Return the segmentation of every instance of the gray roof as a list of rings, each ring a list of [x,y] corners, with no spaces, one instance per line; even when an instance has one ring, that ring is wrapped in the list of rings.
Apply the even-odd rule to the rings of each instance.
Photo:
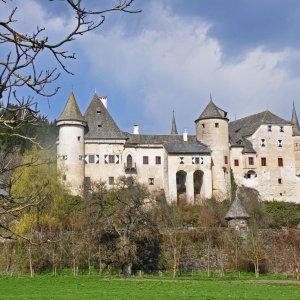
[[[198,120],[215,118],[220,119],[227,119],[227,112],[216,106],[212,100],[212,98],[204,110],[195,122],[199,121]]]
[[[126,133],[128,139],[125,144],[157,144],[161,145],[165,143],[175,143],[179,142],[179,143],[183,141],[183,136],[181,135],[156,135],[136,134],[132,134]],[[192,135],[191,135],[189,136],[188,137],[188,141],[195,142],[196,142],[196,136]]]
[[[178,134],[176,123],[175,118],[174,111],[173,111],[172,126],[171,130],[171,134]]]
[[[236,196],[235,200],[232,203],[225,217],[226,220],[237,219],[249,219],[250,217],[246,210],[242,204],[239,198]]]
[[[169,154],[187,153],[192,154],[210,154],[211,151],[210,150],[207,146],[199,142],[183,142],[183,141],[179,143],[164,143],[164,146],[166,150]]]
[[[71,93],[65,107],[63,111],[57,120],[58,121],[74,120],[79,121],[84,121],[84,119],[81,113],[74,95],[72,91]]]
[[[252,143],[245,138],[250,136],[255,133],[255,132],[260,126],[264,124],[268,124],[273,125],[273,124],[280,125],[290,125],[291,123],[277,116],[269,111],[263,111],[265,112],[258,113],[235,121],[229,122],[229,128],[230,142],[232,146],[240,146],[244,148],[243,151],[245,153],[255,153],[255,150],[253,148]]]
[[[296,110],[294,105],[294,101],[293,104],[292,118],[291,122],[293,125],[293,135],[298,136],[300,136],[300,129],[297,115]]]
[[[85,139],[125,139],[126,135],[120,130],[115,122],[109,113],[99,97],[95,94],[93,98],[84,115],[84,117],[87,123],[87,130],[85,134]]]

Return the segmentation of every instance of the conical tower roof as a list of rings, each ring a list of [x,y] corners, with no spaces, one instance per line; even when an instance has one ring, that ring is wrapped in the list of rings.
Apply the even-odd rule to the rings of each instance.
[[[236,196],[234,201],[232,203],[225,217],[226,220],[239,219],[249,219],[250,217],[246,210],[242,204],[239,198]]]
[[[58,121],[66,121],[71,120],[80,121],[84,121],[84,119],[81,113],[74,95],[72,91],[71,93],[65,107],[63,111],[57,120]]]
[[[300,129],[297,115],[294,103],[293,101],[293,105],[292,118],[291,122],[293,125],[293,135],[300,136]]]
[[[224,119],[228,120],[227,117],[227,112],[216,106],[212,100],[212,98],[211,97],[210,101],[204,110],[195,122],[199,121],[197,120],[208,119],[216,119],[214,118],[220,119]]]
[[[90,139],[98,139],[96,138],[105,139],[125,139],[126,137],[124,133],[120,130],[105,106],[101,100],[101,97],[95,94],[93,98],[84,115],[85,120],[87,121],[88,126],[88,130],[86,134],[85,133],[85,138]]]
[[[171,134],[178,134],[177,128],[176,124],[174,110],[173,112],[172,123]]]

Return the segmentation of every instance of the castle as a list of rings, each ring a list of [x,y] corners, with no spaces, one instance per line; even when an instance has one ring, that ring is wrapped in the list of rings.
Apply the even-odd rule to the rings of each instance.
[[[58,165],[62,173],[62,178],[70,188],[72,194],[80,194],[84,186],[89,187],[92,182],[101,181],[113,187],[120,176],[126,176],[129,180],[134,179],[148,186],[151,192],[164,191],[166,198],[169,203],[185,200],[190,204],[199,203],[204,199],[214,196],[218,199],[229,198],[231,187],[231,169],[237,184],[257,189],[264,200],[276,200],[300,202],[300,128],[294,105],[291,121],[286,121],[267,110],[229,123],[226,111],[216,106],[211,99],[196,121],[196,135],[178,134],[174,114],[173,116],[171,133],[166,135],[148,135],[139,133],[139,127],[135,125],[131,134],[120,130],[107,109],[107,98],[95,94],[84,115],[81,113],[73,93],[71,93],[64,110],[56,121],[59,131],[57,145]]]

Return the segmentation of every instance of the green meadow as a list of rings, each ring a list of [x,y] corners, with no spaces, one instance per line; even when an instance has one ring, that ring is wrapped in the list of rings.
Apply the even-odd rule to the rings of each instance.
[[[265,300],[286,299],[300,299],[300,285],[294,281],[272,280],[237,280],[233,281],[223,280],[172,280],[168,279],[162,280],[158,278],[148,279],[104,278],[96,276],[80,276],[76,277],[66,276],[59,276],[55,277],[47,276],[37,276],[33,278],[27,277],[10,277],[2,276],[0,279],[0,299],[125,299],[204,299],[208,300],[219,299],[261,299]]]

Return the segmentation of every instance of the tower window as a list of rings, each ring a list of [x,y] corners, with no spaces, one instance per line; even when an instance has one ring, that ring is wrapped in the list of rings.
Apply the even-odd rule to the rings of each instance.
[[[89,155],[88,157],[89,163],[95,163],[95,156],[93,155]]]
[[[282,141],[283,140],[278,140],[278,147],[282,148],[281,147],[283,146]]]
[[[100,112],[101,114],[101,111],[99,107],[97,110],[98,115]]]
[[[67,155],[63,155],[62,158],[63,160],[67,160]]]
[[[279,157],[278,160],[278,165],[279,167],[283,167],[283,158]]]
[[[205,128],[205,124],[203,123],[201,124],[202,128]]]
[[[282,184],[282,179],[280,178],[278,178],[278,184]]]
[[[161,156],[156,156],[155,158],[156,164],[160,165],[161,163]]]
[[[184,164],[184,157],[179,157],[179,164]]]
[[[143,156],[143,163],[144,165],[148,165],[149,163],[149,157],[147,156]]]
[[[109,186],[110,185],[114,185],[114,177],[112,176],[111,175],[108,179]]]
[[[83,156],[81,155],[79,155],[79,159],[80,161],[83,160]]]
[[[267,166],[267,162],[266,157],[261,157],[261,166]]]
[[[100,124],[98,124],[98,127],[101,128],[103,126]]]
[[[227,164],[228,164],[228,156],[224,156],[224,163]]]
[[[266,145],[266,140],[265,139],[261,139],[260,143],[261,147],[265,147]]]
[[[249,165],[254,165],[254,158],[252,157],[248,157],[248,161]]]
[[[109,163],[111,164],[115,163],[115,156],[113,155],[109,155],[108,159],[109,157]]]
[[[81,137],[79,136],[77,136],[77,140],[80,141],[81,139]]]
[[[148,179],[149,185],[154,185],[154,178],[150,178]]]
[[[234,161],[234,166],[239,166],[239,161],[240,160],[236,159]]]
[[[219,128],[219,123],[215,123],[215,128]]]
[[[272,126],[270,125],[268,125],[268,132],[272,132]]]
[[[280,126],[280,132],[284,132],[284,126]]]

